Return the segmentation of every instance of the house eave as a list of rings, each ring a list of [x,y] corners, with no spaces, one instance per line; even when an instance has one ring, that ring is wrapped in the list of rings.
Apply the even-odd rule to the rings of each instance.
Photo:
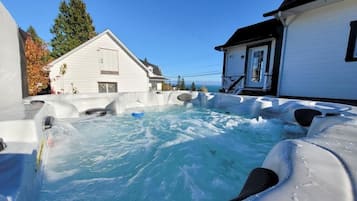
[[[228,40],[225,44],[218,46],[215,47],[215,50],[220,51],[225,51],[226,48],[238,45],[266,39],[273,38],[278,38],[282,36],[282,33],[283,27],[280,21],[276,19],[273,18],[262,22],[245,27],[239,28]]]
[[[276,38],[272,35],[268,35],[270,36],[262,37],[257,37],[246,40],[239,41],[238,43],[234,43],[227,45],[223,45],[215,47],[215,50],[220,51],[224,51],[228,48],[240,45],[251,43],[257,41],[259,41],[271,39]]]
[[[163,77],[150,77],[149,80],[152,81],[162,81],[169,80],[167,78]]]
[[[220,45],[222,46],[217,46],[213,48],[217,51],[224,51],[224,45]]]
[[[296,1],[296,3],[292,3],[286,6],[281,5],[278,9],[268,12],[262,15],[265,17],[273,16],[277,16],[280,11],[281,15],[287,17],[285,16],[295,15],[311,10],[322,7],[328,5],[338,2],[342,1],[344,0],[299,0],[301,1]]]
[[[278,9],[271,11],[263,14],[263,17],[267,17],[276,15],[280,10]]]

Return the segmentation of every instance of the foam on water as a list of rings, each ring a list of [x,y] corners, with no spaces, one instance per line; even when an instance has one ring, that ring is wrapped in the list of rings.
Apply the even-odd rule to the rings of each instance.
[[[283,138],[283,125],[275,120],[249,119],[202,108],[175,106],[171,107],[146,109],[144,117],[140,119],[133,118],[130,113],[119,116],[108,116],[97,118],[82,119],[72,122],[60,122],[49,131],[54,140],[54,146],[50,149],[47,163],[45,169],[45,177],[40,197],[42,201],[49,200],[158,200],[229,200],[238,194],[250,170],[261,165],[270,148]]]

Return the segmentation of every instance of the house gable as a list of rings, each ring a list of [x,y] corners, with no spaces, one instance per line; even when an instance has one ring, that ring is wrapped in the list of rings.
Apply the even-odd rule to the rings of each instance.
[[[104,92],[103,87],[114,89],[106,92],[122,92],[145,91],[149,90],[149,73],[147,69],[136,56],[131,53],[109,30],[107,30],[76,48],[61,57],[50,63],[50,72],[51,86],[54,93],[72,93],[76,92],[81,93],[93,93]],[[64,74],[60,74],[61,68],[65,63],[67,67]]]
[[[161,81],[162,82],[166,80],[166,79],[163,75],[159,67],[160,66],[158,66],[147,61],[146,57],[144,60],[140,60],[146,67],[148,69],[149,75],[150,80],[155,81],[153,80],[157,81]]]
[[[99,34],[91,39],[85,42],[72,50],[60,57],[48,64],[49,67],[53,66],[61,62],[66,58],[70,56],[76,52],[79,51],[90,44],[102,37],[106,35],[110,37],[121,49],[123,49],[126,54],[132,59],[147,73],[148,73],[148,70],[147,69],[141,61],[124,45],[111,31],[107,29],[103,32]]]
[[[147,61],[146,57],[144,60],[140,60],[142,59],[139,60],[147,67],[151,67],[152,69],[153,74],[157,75],[158,76],[162,76],[162,74],[160,68],[158,66]]]

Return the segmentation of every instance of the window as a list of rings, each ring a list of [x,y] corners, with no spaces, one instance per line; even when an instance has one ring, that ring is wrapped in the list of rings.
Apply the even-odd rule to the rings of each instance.
[[[116,50],[100,48],[99,50],[100,60],[99,58],[100,68],[101,74],[110,74],[117,75],[119,74],[118,67],[119,69],[118,55],[118,51]]]
[[[113,82],[98,82],[98,92],[101,93],[116,93],[118,91],[117,88],[117,83]]]
[[[261,78],[261,73],[262,67],[264,63],[263,61],[264,55],[264,51],[262,50],[260,50],[253,53],[252,64],[252,68],[253,72],[251,77],[251,81],[256,82],[260,82]]]
[[[348,44],[346,58],[345,57],[346,62],[357,61],[357,26],[357,21],[352,21],[350,25],[351,27],[351,29]]]

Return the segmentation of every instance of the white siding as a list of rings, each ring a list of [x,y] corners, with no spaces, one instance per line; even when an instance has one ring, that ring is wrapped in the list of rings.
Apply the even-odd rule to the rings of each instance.
[[[13,104],[20,103],[22,100],[22,91],[21,70],[20,59],[18,26],[1,2],[0,3],[0,93],[2,98],[0,100],[0,108],[5,108]]]
[[[345,62],[345,58],[350,28],[350,22],[357,19],[357,0],[347,0],[316,9],[306,12],[298,16],[289,26],[287,36],[285,60],[281,76],[280,96],[297,96],[327,98],[352,99],[357,99],[357,62]]]
[[[241,46],[236,46],[228,50],[226,55],[226,76],[239,76],[243,74],[244,74],[245,63],[246,45],[239,45]]]
[[[135,60],[117,44],[109,34],[105,34],[76,51],[74,52],[57,63],[51,68],[51,73],[52,85],[58,92],[64,85],[64,93],[72,93],[72,89],[71,82],[77,88],[79,93],[98,93],[98,82],[118,82],[118,92],[141,91],[148,91],[149,87],[148,85],[149,81],[147,74]],[[117,50],[118,59],[119,65],[118,64],[119,75],[115,75],[101,74],[102,66],[101,61],[102,55],[100,51],[101,48]],[[67,73],[63,76],[64,80],[53,81],[53,78],[59,75],[60,66],[65,63],[67,64]]]
[[[238,79],[241,75],[245,74],[245,59],[246,49],[247,47],[245,43],[244,45],[240,45],[229,48],[227,51],[225,61],[226,59],[226,67],[225,74],[223,78],[222,86],[223,88],[228,89],[236,79]]]

